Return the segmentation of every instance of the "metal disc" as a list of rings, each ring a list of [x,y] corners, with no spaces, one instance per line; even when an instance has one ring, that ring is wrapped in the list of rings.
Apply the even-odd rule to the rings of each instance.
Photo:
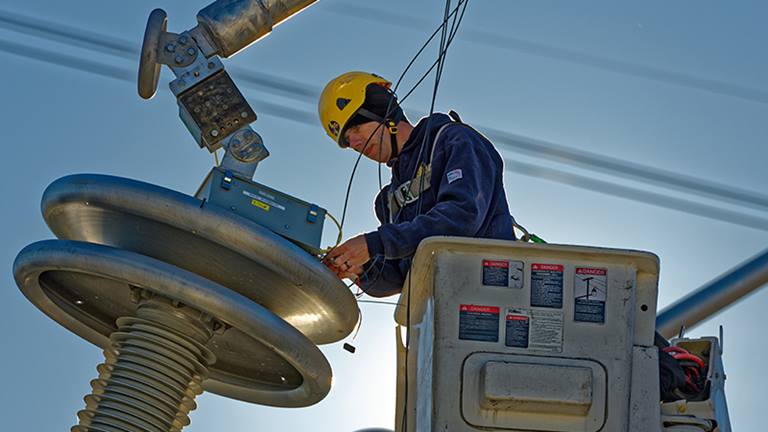
[[[286,407],[308,406],[322,400],[331,388],[331,367],[314,343],[269,310],[229,289],[188,271],[143,255],[106,246],[74,241],[48,240],[29,245],[19,253],[14,264],[14,277],[23,294],[47,315],[74,333],[103,348],[110,347],[109,335],[117,329],[115,321],[120,316],[134,315],[138,305],[131,300],[131,287],[141,287],[207,313],[231,326],[222,334],[215,334],[207,346],[218,357],[202,387],[209,391],[240,400],[261,404]]]
[[[54,234],[60,238],[108,245],[136,252],[185,269],[233,290],[265,307],[295,327],[316,344],[332,343],[346,337],[358,322],[359,310],[351,291],[317,259],[296,245],[261,226],[229,211],[181,193],[135,180],[103,175],[82,174],[64,177],[51,184],[44,193],[42,207],[44,218]]]
[[[153,97],[157,91],[158,83],[162,65],[158,61],[158,44],[162,33],[166,31],[167,27],[167,15],[165,11],[161,9],[155,9],[150,14],[145,31],[140,57],[138,76],[138,92],[141,97],[145,99],[149,99]]]

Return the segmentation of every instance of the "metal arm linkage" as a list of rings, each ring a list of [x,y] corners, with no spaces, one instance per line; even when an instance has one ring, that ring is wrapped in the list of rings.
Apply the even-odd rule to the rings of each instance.
[[[222,167],[246,178],[252,178],[258,163],[269,155],[261,137],[250,126],[258,117],[225,70],[218,56],[230,57],[266,35],[278,24],[312,4],[317,0],[218,0],[201,10],[196,17],[200,25],[179,34],[167,32],[167,14],[161,9],[153,10],[148,20],[141,53],[138,82],[138,90],[141,97],[149,100],[156,92],[162,65],[167,65],[177,78],[168,85],[177,99],[180,117],[201,148],[205,146],[211,153],[222,147],[226,150]]]

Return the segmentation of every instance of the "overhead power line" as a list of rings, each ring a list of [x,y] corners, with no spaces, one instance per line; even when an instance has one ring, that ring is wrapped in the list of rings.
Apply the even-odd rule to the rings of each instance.
[[[130,60],[138,63],[140,52],[139,45],[125,40],[43,19],[29,17],[5,11],[0,10],[0,27],[17,32],[114,56]],[[244,83],[246,87],[260,89],[279,95],[303,101],[309,98],[316,98],[320,94],[314,87],[295,81],[263,73],[236,67],[227,68],[232,76]]]
[[[597,192],[683,212],[764,231],[768,231],[768,219],[753,216],[703,204],[612,183],[555,169],[522,162],[505,158],[505,169],[520,174],[549,180]]]
[[[136,72],[120,67],[97,62],[78,57],[7,41],[0,40],[0,51],[57,65],[76,70],[94,74],[113,79],[134,84],[136,83]],[[266,114],[292,121],[307,124],[314,124],[315,115],[306,111],[268,102],[248,100],[251,104],[257,107]]]
[[[463,32],[463,40],[507,51],[513,51],[604,70],[616,73],[694,89],[711,93],[728,96],[759,103],[768,103],[768,92],[758,89],[721,81],[610,58],[539,43],[486,31],[466,28]],[[329,4],[322,10],[332,13],[385,24],[389,26],[396,26],[412,29],[432,25],[427,21],[411,16],[351,3]]]
[[[731,203],[768,210],[768,196],[699,178],[684,175],[623,160],[517,135],[489,127],[477,126],[499,146],[526,153],[535,157],[578,166],[588,169],[634,179],[677,190],[726,201]],[[139,53],[138,47],[124,40],[36,18],[0,11],[0,26],[12,30],[136,61]],[[247,87],[314,104],[319,94],[316,88],[301,82],[241,68],[234,68],[233,75]],[[307,112],[259,101],[258,106],[265,107],[270,104],[273,115],[292,120],[289,116],[306,119],[315,117]],[[73,63],[82,63],[84,69],[114,67],[76,58],[70,58]],[[53,53],[52,61],[63,56],[58,53]],[[33,48],[31,56],[38,52]],[[125,73],[121,70],[114,73]]]
[[[768,196],[691,176],[684,175],[640,164],[633,162],[576,149],[491,128],[481,127],[481,129],[489,138],[495,144],[541,158],[563,163],[581,166],[596,171],[610,174],[626,178],[631,178],[675,190],[687,192],[728,202],[763,209],[768,209]]]
[[[761,230],[768,231],[768,220],[700,204],[664,195],[639,190],[553,169],[516,161],[507,158],[505,162],[507,170],[520,174],[561,182],[584,189],[595,191],[656,206],[680,211],[698,216]],[[134,73],[129,70],[51,51],[0,40],[0,51],[110,78],[134,84]],[[316,127],[314,114],[305,111],[270,103],[256,102],[255,106],[265,114]]]

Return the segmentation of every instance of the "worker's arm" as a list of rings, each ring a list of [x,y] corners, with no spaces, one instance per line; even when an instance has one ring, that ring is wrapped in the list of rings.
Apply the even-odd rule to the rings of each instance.
[[[363,267],[363,271],[360,275],[357,281],[358,286],[367,294],[376,297],[384,297],[397,294],[401,291],[404,278],[401,268],[401,260],[384,259],[383,253],[369,253],[370,259]],[[379,193],[374,202],[374,207],[377,218],[383,224],[387,222],[389,213],[387,195],[389,188],[388,184]],[[368,239],[366,234],[366,244],[368,244]]]
[[[423,193],[437,193],[436,204],[425,212],[409,221],[395,224],[384,223],[374,232],[366,234],[366,241],[371,256],[382,255],[388,259],[397,259],[410,256],[414,253],[420,241],[428,237],[437,235],[473,237],[478,233],[486,219],[496,191],[495,187],[503,169],[501,158],[492,146],[475,132],[466,127],[451,127],[445,131],[438,144],[432,164],[432,189]],[[384,216],[379,214],[379,207],[385,203],[382,195],[377,200],[377,215]],[[417,206],[417,202],[408,205]]]
[[[385,297],[401,293],[404,278],[400,266],[400,260],[387,260],[379,254],[363,266],[363,272],[360,276],[357,282],[358,286],[367,294],[374,297]]]

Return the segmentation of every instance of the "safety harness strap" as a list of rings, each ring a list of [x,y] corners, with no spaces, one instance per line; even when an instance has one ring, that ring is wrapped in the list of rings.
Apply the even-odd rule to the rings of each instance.
[[[386,127],[390,137],[391,152],[390,159],[393,159],[397,157],[399,153],[397,143],[397,131],[398,133],[397,123],[401,120],[398,115],[394,116],[397,118],[384,118],[362,107],[357,110],[357,114],[380,123]]]
[[[422,193],[430,189],[431,185],[431,167],[436,148],[436,145],[443,131],[449,126],[457,123],[455,122],[449,122],[440,127],[434,138],[432,145],[432,149],[428,164],[423,164],[419,167],[415,177],[395,187],[391,185],[388,193],[389,223],[394,223],[399,212],[405,206],[418,200]]]

